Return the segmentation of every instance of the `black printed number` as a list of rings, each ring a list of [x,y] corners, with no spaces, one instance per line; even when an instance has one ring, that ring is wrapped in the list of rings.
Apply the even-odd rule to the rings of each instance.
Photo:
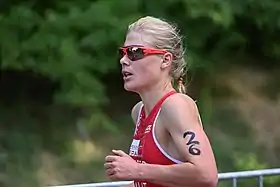
[[[190,131],[188,131],[183,134],[183,138],[186,138],[188,136],[190,137],[187,143],[187,144],[189,147],[189,153],[193,155],[200,155],[201,153],[201,151],[197,148],[193,147],[196,145],[199,145],[200,143],[199,141],[195,141],[194,139],[195,137],[195,133]]]

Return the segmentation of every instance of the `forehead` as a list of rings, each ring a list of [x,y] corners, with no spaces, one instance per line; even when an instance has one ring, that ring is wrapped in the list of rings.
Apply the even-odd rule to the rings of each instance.
[[[141,34],[136,32],[129,32],[126,36],[125,43],[124,41],[124,46],[131,46],[135,45],[142,46],[148,46],[147,43],[144,42]]]

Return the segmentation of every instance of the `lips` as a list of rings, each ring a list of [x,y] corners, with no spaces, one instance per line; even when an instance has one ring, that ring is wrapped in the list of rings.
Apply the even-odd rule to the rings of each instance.
[[[133,74],[127,71],[122,71],[123,77],[126,78],[132,75],[133,75]]]

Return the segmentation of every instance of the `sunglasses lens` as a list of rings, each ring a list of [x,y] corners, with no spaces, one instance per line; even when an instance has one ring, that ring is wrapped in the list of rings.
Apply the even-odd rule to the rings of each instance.
[[[144,56],[144,52],[142,48],[136,47],[129,47],[127,50],[127,54],[128,58],[132,61],[140,60],[140,59],[144,58],[145,54]]]
[[[119,60],[120,59],[122,59],[125,55],[125,49],[120,48],[118,51]]]

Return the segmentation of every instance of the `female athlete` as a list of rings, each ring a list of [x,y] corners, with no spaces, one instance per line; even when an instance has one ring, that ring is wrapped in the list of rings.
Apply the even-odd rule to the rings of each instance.
[[[124,45],[120,49],[121,58],[120,59],[124,83],[124,88],[128,91],[139,93],[141,100],[134,106],[131,113],[135,126],[135,131],[128,155],[121,150],[113,150],[111,155],[108,155],[105,159],[105,166],[106,173],[111,180],[132,180],[135,182],[128,186],[141,187],[216,187],[218,182],[217,168],[211,146],[203,128],[198,110],[196,104],[190,97],[185,94],[185,90],[182,79],[185,74],[186,63],[184,59],[184,52],[182,40],[174,26],[163,20],[148,16],[139,19],[134,23],[129,26]],[[178,92],[173,87],[174,83],[178,83]]]

